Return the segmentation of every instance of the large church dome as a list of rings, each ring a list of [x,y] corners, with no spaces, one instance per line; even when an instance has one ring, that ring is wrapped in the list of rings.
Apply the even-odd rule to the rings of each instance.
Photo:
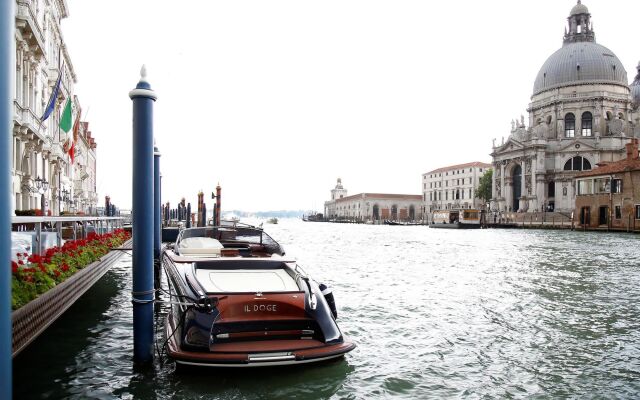
[[[595,42],[595,34],[592,28],[588,8],[579,2],[571,11],[568,21],[569,26],[565,34],[563,46],[548,58],[538,73],[534,85],[533,96],[547,90],[566,86],[596,83],[606,83],[627,86],[628,82],[627,73],[622,63],[611,50]]]
[[[608,83],[628,85],[627,73],[623,65],[614,53],[607,48],[594,42],[577,42],[566,44],[547,59],[538,73],[535,81],[533,93],[534,95],[546,90],[564,86],[591,83]]]

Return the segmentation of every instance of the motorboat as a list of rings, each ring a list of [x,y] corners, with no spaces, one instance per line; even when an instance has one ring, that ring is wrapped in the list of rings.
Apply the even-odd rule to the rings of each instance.
[[[167,276],[171,308],[165,324],[167,354],[179,364],[214,367],[255,367],[312,363],[340,357],[357,347],[340,330],[336,322],[337,311],[331,290],[311,278],[294,259],[286,256],[282,247],[260,228],[238,223],[234,226],[199,227],[183,229],[174,242],[163,248],[162,264]]]
[[[432,218],[430,228],[468,229],[477,229],[482,227],[483,213],[481,210],[475,209],[451,209],[449,210],[437,210],[432,213]]]

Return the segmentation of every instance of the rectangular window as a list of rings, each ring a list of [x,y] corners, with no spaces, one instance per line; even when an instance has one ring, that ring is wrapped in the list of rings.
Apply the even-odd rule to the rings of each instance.
[[[609,191],[609,178],[596,178],[594,181],[593,189],[595,194],[599,194],[608,193]]]
[[[461,198],[464,199],[464,190],[461,190],[461,196],[462,194]]]
[[[635,219],[640,219],[640,205],[635,205]]]
[[[620,219],[622,218],[621,211],[621,207],[618,205],[616,205],[614,209],[615,211],[615,219]]]
[[[593,180],[589,179],[584,179],[586,180],[579,180],[578,183],[578,195],[589,195],[594,193],[593,188]]]
[[[473,198],[472,193],[472,188],[470,188],[469,191],[469,198],[471,199]]]
[[[590,120],[582,120],[582,136],[586,136],[588,137],[592,136],[592,121]]]
[[[623,187],[622,179],[614,179],[613,182],[613,189],[612,193],[622,193]]]

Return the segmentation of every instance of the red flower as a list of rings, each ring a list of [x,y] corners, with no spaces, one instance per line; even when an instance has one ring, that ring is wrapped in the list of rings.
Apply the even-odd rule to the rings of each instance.
[[[23,256],[26,257],[28,256],[28,253],[24,252],[26,253],[23,253]]]
[[[12,266],[12,272],[13,274],[17,274],[18,272],[18,264],[14,261],[11,262]]]
[[[41,272],[45,273],[47,272],[46,267],[42,264],[38,264],[38,268],[39,268]]]
[[[22,260],[18,260],[18,264],[23,265],[24,265],[24,261]]]
[[[52,271],[54,272],[56,278],[57,278],[61,275],[60,271],[59,271],[56,269]]]
[[[66,264],[63,264],[61,268],[63,272],[67,272],[69,270],[69,266],[65,263]]]

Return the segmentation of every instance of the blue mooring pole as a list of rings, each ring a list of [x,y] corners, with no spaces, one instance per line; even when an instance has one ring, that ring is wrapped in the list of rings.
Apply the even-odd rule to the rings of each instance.
[[[161,255],[161,233],[162,235],[161,226],[161,186],[160,163],[160,157],[161,155],[157,147],[154,142],[154,258],[158,263]]]
[[[154,337],[153,316],[154,285],[153,252],[155,202],[154,201],[154,164],[153,123],[153,105],[157,97],[146,79],[146,69],[144,65],[141,70],[141,77],[135,89],[131,90],[129,95],[133,102],[133,218],[132,222],[133,236],[133,287],[132,296],[133,306],[134,362],[138,364],[144,364],[152,362]]]
[[[15,70],[15,1],[0,1],[0,55],[0,399],[12,399],[12,337],[11,314],[11,210],[11,171],[10,167],[11,153],[12,122],[13,85]]]

